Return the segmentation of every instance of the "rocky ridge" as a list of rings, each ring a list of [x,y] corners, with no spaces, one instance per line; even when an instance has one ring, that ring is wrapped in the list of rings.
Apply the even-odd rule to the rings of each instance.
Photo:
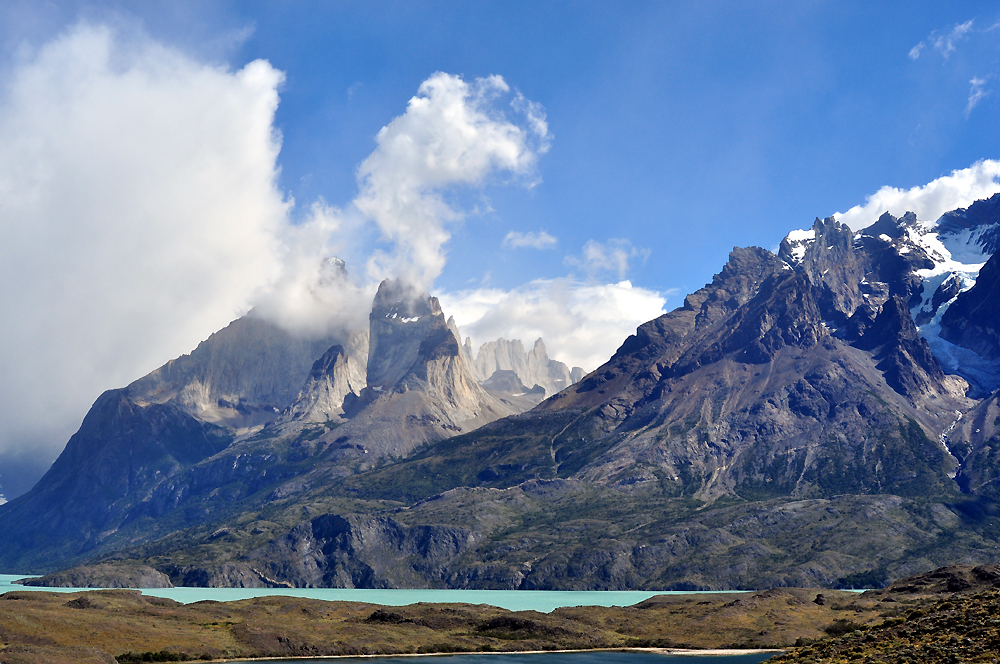
[[[990,250],[1000,218],[1000,197],[930,222],[887,215],[857,234],[831,217],[788,235],[776,252],[736,247],[714,281],[685,298],[683,306],[639,327],[602,367],[523,414],[511,399],[545,366],[539,346],[532,375],[520,344],[496,342],[479,370],[434,298],[414,295],[399,283],[383,283],[372,309],[365,382],[360,391],[344,390],[341,420],[294,422],[240,433],[194,417],[188,400],[101,407],[121,415],[119,425],[92,428],[72,449],[102,448],[120,426],[140,433],[107,452],[109,461],[132,449],[147,453],[142,432],[128,417],[143,422],[156,406],[178,434],[156,458],[158,474],[139,472],[129,486],[112,482],[105,510],[83,539],[70,528],[49,541],[25,525],[33,499],[0,507],[0,524],[38,535],[1,556],[9,564],[28,565],[41,550],[71,560],[112,555],[139,560],[168,573],[174,583],[299,586],[320,585],[597,589],[871,585],[954,562],[992,563],[998,537],[996,479],[1000,476],[991,362]],[[343,351],[332,350],[301,377],[334,391]],[[74,471],[62,466],[41,488],[57,519],[65,493]],[[177,455],[200,428],[204,438],[221,431],[223,447]],[[476,372],[493,369],[484,386]]]

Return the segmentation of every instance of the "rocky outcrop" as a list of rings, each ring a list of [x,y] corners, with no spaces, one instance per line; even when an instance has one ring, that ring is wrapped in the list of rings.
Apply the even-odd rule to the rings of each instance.
[[[1000,360],[1000,255],[994,254],[981,269],[973,288],[959,294],[941,318],[941,337],[950,342],[973,351],[983,358],[990,360]]]
[[[379,391],[392,388],[410,371],[421,356],[422,347],[432,335],[438,335],[443,343],[446,332],[455,346],[447,351],[458,355],[458,341],[447,327],[438,300],[417,292],[400,280],[385,280],[380,285],[374,300],[370,317],[370,330],[369,353],[367,368],[367,385],[372,390]]]
[[[77,567],[45,576],[23,579],[16,582],[26,586],[41,587],[86,588],[169,588],[174,587],[167,575],[148,566],[140,565],[106,563],[97,565]]]
[[[870,591],[864,594],[877,598],[903,596],[915,596],[953,594],[957,593],[970,594],[1000,589],[1000,564],[977,565],[953,565],[944,567],[925,573],[912,576],[893,583],[885,589]]]
[[[245,562],[208,565],[181,565],[169,566],[165,568],[176,586],[212,588],[258,588],[291,587],[287,582],[280,582],[269,579],[251,565]]]
[[[514,407],[491,395],[476,380],[465,361],[457,339],[445,319],[437,299],[417,293],[401,282],[386,280],[379,287],[372,310],[366,387],[358,398],[344,404],[351,420],[319,440],[331,446],[331,457],[344,464],[365,464],[384,456],[402,457],[423,444],[473,430],[484,424],[516,412]]]

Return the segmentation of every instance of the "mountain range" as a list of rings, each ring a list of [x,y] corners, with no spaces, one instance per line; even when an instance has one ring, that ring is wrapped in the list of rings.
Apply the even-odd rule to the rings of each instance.
[[[383,281],[375,296],[367,330],[324,338],[301,338],[252,312],[147,376],[99,398],[57,461],[32,491],[0,507],[0,529],[9,534],[0,567],[11,572],[47,572],[82,564],[147,565],[183,585],[619,589],[723,589],[783,586],[870,587],[945,565],[995,563],[1000,532],[1000,307],[995,290],[1000,287],[1000,194],[930,221],[887,214],[857,233],[830,217],[788,234],[776,251],[736,247],[714,281],[686,297],[682,306],[639,327],[606,363],[588,375],[549,359],[541,339],[528,352],[520,341],[496,340],[474,351],[435,299],[398,281]]]

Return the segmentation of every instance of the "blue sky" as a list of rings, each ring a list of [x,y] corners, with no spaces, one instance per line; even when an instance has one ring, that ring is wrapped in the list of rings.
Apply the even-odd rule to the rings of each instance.
[[[450,182],[436,191],[460,219],[447,220],[446,264],[433,279],[433,290],[477,339],[545,333],[551,354],[591,370],[639,323],[710,280],[734,245],[774,247],[789,230],[861,204],[885,186],[907,190],[1000,156],[1000,11],[994,3],[442,2],[8,2],[0,6],[0,133],[34,145],[10,156],[0,149],[0,192],[28,192],[36,155],[58,155],[38,172],[72,173],[50,181],[60,203],[41,208],[26,195],[21,218],[0,208],[0,234],[9,271],[20,265],[13,257],[57,256],[57,279],[10,272],[0,302],[5,318],[29,321],[2,334],[0,390],[13,412],[28,413],[19,427],[0,427],[0,493],[14,454],[35,450],[50,461],[100,391],[126,383],[184,351],[254,303],[264,306],[260,289],[291,279],[260,239],[281,223],[331,233],[358,275],[368,254],[393,244],[357,210],[359,167],[378,151],[377,132],[405,114],[422,83],[441,71],[473,87],[480,78],[500,75],[511,89],[485,108],[524,130],[528,120],[508,105],[519,94],[543,110],[548,133],[528,146],[529,166],[492,167],[470,182]],[[256,139],[236,148],[222,144],[211,156],[231,171],[251,173],[240,183],[208,180],[204,191],[170,173],[156,175],[172,193],[163,208],[185,199],[156,233],[131,235],[91,209],[130,210],[134,174],[172,168],[243,120]],[[205,240],[231,235],[240,255],[210,254],[216,270],[193,264],[192,249],[143,254],[141,248],[195,238],[229,213],[231,217]],[[14,399],[41,400],[51,384],[32,375],[63,371],[66,407],[47,430],[32,427],[36,412]],[[113,52],[94,79],[108,94],[88,96],[62,74],[103,44]],[[172,113],[173,94],[188,115],[144,135],[141,122]],[[130,137],[154,136],[141,155],[119,155]],[[575,312],[550,323],[538,315],[556,300]],[[151,297],[142,280],[148,265],[160,266],[147,283],[180,285]],[[552,238],[534,248],[503,241],[512,233]],[[101,270],[73,262],[81,246],[100,257]],[[129,87],[137,57],[149,77],[139,93]],[[154,100],[134,116],[122,111],[143,94]],[[254,289],[226,296],[251,275],[264,275]],[[82,163],[89,172],[85,186],[72,179]],[[27,121],[46,116],[64,132]],[[239,78],[258,59],[270,64],[251,73]],[[633,291],[607,290],[627,278]],[[356,300],[364,302],[371,285],[360,284]],[[281,134],[268,154],[268,131]],[[592,329],[587,338],[567,327]]]
[[[222,61],[236,68],[262,57],[287,74],[275,123],[283,133],[281,186],[301,203],[321,196],[334,205],[345,205],[356,194],[355,168],[372,151],[375,132],[401,112],[421,81],[437,70],[472,78],[497,74],[545,108],[554,141],[539,165],[542,184],[529,191],[516,187],[486,188],[495,213],[466,223],[450,242],[450,261],[437,285],[453,291],[489,273],[497,286],[513,287],[527,278],[564,275],[563,255],[578,251],[588,239],[628,238],[651,253],[630,268],[629,278],[649,288],[691,290],[711,278],[733,245],[775,245],[788,228],[857,204],[884,184],[910,188],[998,153],[997,96],[990,93],[966,116],[972,78],[985,78],[987,90],[1000,87],[1000,30],[982,33],[1000,19],[993,3],[866,3],[822,2],[753,3],[319,2],[180,2],[176,3],[59,3],[41,12],[20,4],[23,19],[5,22],[7,48],[23,35],[38,41],[79,19],[138,22],[150,35],[210,61]],[[542,229],[559,238],[558,250],[546,257],[501,249],[508,230],[535,231]],[[946,58],[929,47],[916,62],[907,57],[914,45],[972,19],[974,28]]]
[[[453,290],[490,272],[499,285],[514,287],[526,277],[563,275],[562,262],[500,249],[505,232],[546,230],[559,238],[562,253],[577,252],[587,240],[625,237],[651,252],[629,272],[633,281],[651,288],[690,290],[710,279],[734,244],[776,244],[788,228],[857,204],[884,184],[910,188],[998,153],[997,98],[990,94],[965,116],[972,78],[984,78],[992,89],[1000,72],[1000,30],[981,34],[1000,19],[993,3],[770,3],[765,11],[759,3],[456,3],[220,3],[201,15],[196,8],[140,17],[151,34],[196,50],[200,40],[245,30],[251,35],[226,57],[235,66],[263,57],[288,75],[276,121],[284,136],[281,159],[283,187],[302,202],[321,196],[338,205],[355,195],[354,169],[370,153],[376,131],[399,113],[420,82],[436,70],[471,78],[498,74],[546,109],[554,142],[539,167],[543,183],[528,193],[520,188],[489,189],[495,213],[483,223],[469,222],[453,241],[448,269],[438,285]],[[956,42],[947,58],[929,48],[915,61],[906,56],[915,45],[971,19],[974,31]]]

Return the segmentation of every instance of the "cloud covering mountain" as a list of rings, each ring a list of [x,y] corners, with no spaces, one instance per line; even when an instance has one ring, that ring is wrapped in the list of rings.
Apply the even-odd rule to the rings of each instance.
[[[258,291],[278,275],[282,260],[279,239],[290,205],[276,185],[279,137],[272,124],[283,74],[261,60],[234,71],[193,61],[179,52],[143,38],[124,39],[105,27],[83,24],[72,29],[22,62],[5,80],[0,105],[0,223],[0,307],[5,321],[0,330],[0,459],[23,447],[37,448],[51,461],[97,395],[109,386],[126,382],[177,354],[189,351],[204,336],[246,310]],[[4,462],[1,481],[6,488],[17,478],[17,470]]]
[[[201,62],[134,29],[81,23],[18,60],[4,80],[0,112],[0,275],[7,286],[0,291],[0,375],[0,485],[8,497],[24,492],[60,450],[94,399],[106,388],[124,384],[184,352],[252,307],[294,333],[312,336],[365,329],[372,295],[381,278],[401,276],[428,290],[445,265],[449,235],[467,215],[461,194],[491,182],[532,186],[539,181],[537,162],[551,142],[543,109],[512,89],[499,75],[470,81],[438,71],[422,84],[403,112],[377,134],[375,150],[358,166],[358,198],[339,208],[321,200],[299,206],[279,187],[281,135],[274,122],[285,74],[260,59],[238,69]],[[613,352],[618,330],[600,344],[579,340],[582,323],[609,315],[563,304],[602,286],[565,281],[559,288],[527,286],[521,308],[573,313],[534,319],[530,339],[545,335],[555,356],[582,357],[591,368]],[[469,332],[516,336],[521,319],[506,327],[498,317],[522,291],[489,292],[499,311]],[[617,299],[612,314],[632,327],[646,319],[649,307],[620,315],[635,299]],[[346,258],[352,276],[326,259],[335,254]],[[636,290],[655,302],[663,300],[655,292]],[[553,297],[553,307],[541,306],[543,297]]]

